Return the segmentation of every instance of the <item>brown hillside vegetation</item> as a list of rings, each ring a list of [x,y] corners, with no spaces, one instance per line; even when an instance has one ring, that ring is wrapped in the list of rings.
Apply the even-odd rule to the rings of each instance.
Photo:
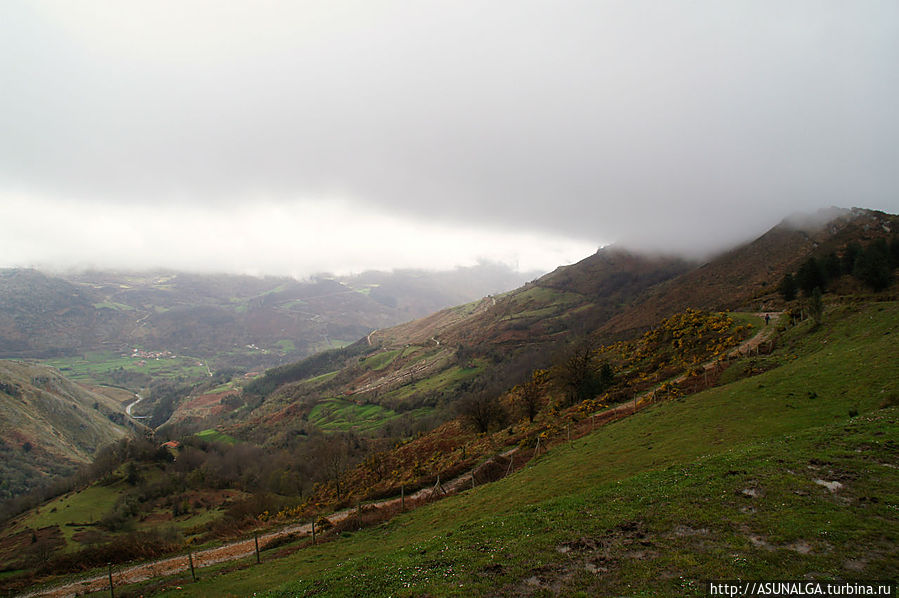
[[[66,379],[54,369],[31,363],[0,360],[0,470],[0,499],[5,499],[42,484],[54,476],[72,473],[79,464],[89,463],[100,446],[126,435],[128,428],[122,405],[109,397],[91,391]]]
[[[453,346],[460,344],[472,346],[484,344],[513,346],[551,340],[557,334],[566,332],[571,328],[583,328],[585,320],[603,320],[652,286],[687,270],[688,263],[678,258],[663,258],[649,257],[612,247],[601,249],[595,254],[575,264],[562,267],[511,292],[440,311],[427,317],[373,333],[370,341],[385,347],[439,343]]]

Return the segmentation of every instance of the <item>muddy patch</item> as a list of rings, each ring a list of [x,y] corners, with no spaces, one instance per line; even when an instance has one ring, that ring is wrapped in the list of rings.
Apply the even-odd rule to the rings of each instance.
[[[483,567],[480,569],[480,573],[487,576],[494,577],[502,575],[505,573],[505,566],[499,563],[495,563]]]
[[[804,540],[798,540],[790,544],[779,546],[771,543],[763,536],[755,534],[748,534],[747,538],[752,545],[756,548],[768,551],[785,550],[789,550],[802,555],[808,555],[814,552],[812,545]]]
[[[805,555],[812,553],[812,546],[803,540],[799,540],[785,547],[789,550]]]
[[[705,528],[695,528],[685,525],[677,525],[672,529],[671,535],[678,538],[709,535],[709,530]]]
[[[867,559],[862,558],[860,559],[849,559],[844,561],[843,565],[844,569],[855,572],[863,572],[866,568],[868,563]]]
[[[643,524],[638,521],[627,521],[616,526],[600,536],[578,538],[558,545],[554,549],[560,555],[560,561],[552,565],[543,565],[526,573],[520,581],[498,589],[495,596],[528,596],[537,593],[549,593],[553,595],[566,595],[566,590],[575,579],[586,572],[596,576],[599,583],[606,574],[616,571],[625,560],[643,560],[657,558],[660,554]]]
[[[557,551],[563,554],[573,553],[596,552],[599,547],[593,539],[587,538],[581,538],[571,542],[564,543],[556,547]]]
[[[819,485],[823,486],[828,489],[832,494],[838,491],[843,488],[843,484],[838,481],[828,481],[821,479],[815,479],[814,482]]]
[[[747,538],[753,546],[753,547],[762,549],[772,551],[777,548],[761,536],[757,535],[748,535]]]

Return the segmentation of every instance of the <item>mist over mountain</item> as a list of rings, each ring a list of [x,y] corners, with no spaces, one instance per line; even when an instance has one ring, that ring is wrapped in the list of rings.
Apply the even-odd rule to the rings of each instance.
[[[0,25],[0,594],[25,594],[65,582],[58,594],[156,595],[172,591],[211,596],[273,592],[279,595],[696,595],[710,579],[895,579],[897,538],[899,361],[894,358],[899,322],[899,2],[798,0],[776,4],[753,0],[492,2],[119,0],[4,0]],[[70,575],[91,570],[106,574],[75,582]]]
[[[33,270],[0,270],[0,355],[7,357],[44,357],[104,349],[130,352],[133,347],[191,355],[210,360],[214,367],[271,365],[315,351],[350,343],[378,328],[420,317],[441,308],[511,289],[537,274],[516,272],[504,265],[486,264],[443,272],[412,270],[392,272],[368,272],[359,276],[321,276],[302,281],[289,278],[180,273],[168,271],[138,273],[99,271],[46,274]]]
[[[166,3],[177,18],[155,3],[92,1],[84,4],[7,2],[0,38],[5,93],[0,98],[0,220],[17,223],[0,238],[0,266],[164,267],[180,270],[306,276],[321,270],[343,273],[392,268],[449,268],[485,258],[544,270],[578,260],[603,244],[615,243],[633,249],[710,255],[774,226],[786,213],[848,203],[897,212],[898,88],[894,74],[899,36],[899,8],[892,2],[793,1],[775,14],[765,4],[702,1],[685,6],[574,0],[524,9],[507,0],[480,6],[453,3],[424,7],[391,0],[374,4],[349,0],[313,5],[280,1],[215,5],[197,0]]]

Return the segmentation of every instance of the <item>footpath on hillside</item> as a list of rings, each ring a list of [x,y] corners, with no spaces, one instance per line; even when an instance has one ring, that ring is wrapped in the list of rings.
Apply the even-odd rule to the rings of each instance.
[[[260,549],[273,540],[293,535],[299,537],[312,537],[312,523],[291,525],[250,538],[195,552],[189,556],[185,554],[122,568],[112,572],[112,583],[114,587],[126,586],[155,578],[190,572],[190,557],[195,569],[249,557],[256,553],[257,539]],[[682,382],[689,376],[685,374],[663,383],[636,396],[634,400],[593,414],[582,422],[575,431],[576,438],[587,434],[597,425],[603,425],[632,414],[644,407],[656,402],[656,391],[665,383]],[[438,481],[434,487],[429,486],[405,497],[396,497],[365,504],[366,509],[397,508],[407,500],[411,509],[414,504],[441,494],[446,495],[458,492],[473,485],[476,468],[442,484]],[[109,574],[103,574],[63,585],[22,594],[20,598],[44,597],[65,598],[108,589],[110,582]],[[775,325],[766,325],[755,335],[744,341],[725,355],[730,358],[750,354],[771,338],[775,329]],[[348,508],[331,514],[326,518],[333,524],[341,522],[357,513],[357,508]],[[499,456],[513,460],[520,449],[516,447],[504,452]],[[709,371],[716,367],[719,361],[715,359],[701,364],[704,370]],[[762,319],[767,315],[776,320],[782,312],[755,313]]]

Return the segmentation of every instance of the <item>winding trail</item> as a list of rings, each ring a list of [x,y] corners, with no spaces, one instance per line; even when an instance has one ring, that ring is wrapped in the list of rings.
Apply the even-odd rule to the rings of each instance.
[[[125,410],[127,415],[131,418],[136,420],[139,419],[149,419],[150,416],[134,416],[132,413],[132,409],[144,399],[139,393],[135,393],[136,400],[132,402],[127,405]]]
[[[188,555],[180,555],[120,569],[112,573],[114,587],[119,587],[158,577],[167,576],[190,571]],[[228,561],[249,557],[255,553],[255,540],[250,538],[195,552],[192,556],[196,569]],[[22,594],[19,598],[47,597],[56,598],[66,598],[90,592],[102,591],[109,588],[109,579],[106,573],[66,584]],[[601,425],[635,413],[639,405],[649,401],[663,383],[638,395],[633,402],[629,402],[597,412],[581,422],[581,436],[588,425],[592,431],[597,422]],[[755,335],[744,341],[726,354],[729,358],[749,353],[772,336],[775,325],[766,325]],[[260,546],[271,540],[292,534],[311,535],[311,523],[291,525],[258,535]],[[459,491],[472,485],[475,468],[439,486],[445,495]],[[407,497],[410,502],[436,494],[438,486],[422,488]],[[329,521],[336,523],[346,519],[356,512],[356,508],[349,508],[327,515]],[[400,505],[402,498],[396,497],[366,504],[365,506],[380,508]],[[718,359],[703,363],[702,367],[707,371],[716,367]],[[503,458],[513,457],[520,449],[516,447],[502,453]],[[687,373],[667,382],[680,382],[687,378]],[[766,312],[773,320],[783,312]],[[128,406],[126,410],[130,417],[130,410],[140,399]],[[754,314],[764,318],[766,313]]]
[[[114,587],[120,587],[154,578],[173,575],[190,571],[189,555],[179,555],[136,565],[112,571],[112,575]],[[255,553],[255,538],[250,538],[199,551],[192,553],[193,562],[196,569],[251,556]],[[91,592],[105,591],[109,588],[109,574],[101,574],[63,585],[22,594],[18,598],[48,597],[57,598],[68,598]],[[301,534],[311,537],[311,523],[288,525],[277,530],[259,534],[258,539],[260,546],[273,539],[293,534]],[[473,476],[473,470],[440,485],[441,492],[448,494],[469,486]],[[437,491],[437,486],[427,486],[405,497],[410,503],[434,495]],[[349,508],[329,514],[326,518],[333,524],[344,520],[356,513],[356,508]],[[366,508],[374,507],[380,508],[400,505],[404,498],[396,497],[366,504]],[[508,456],[516,452],[517,448],[502,454]]]
[[[650,389],[644,391],[636,396],[633,401],[629,401],[613,407],[591,414],[594,420],[589,423],[606,423],[610,420],[634,413],[643,404],[655,402],[655,392],[666,383],[679,383],[685,381],[690,375],[686,372],[676,377],[660,383]],[[725,357],[731,358],[743,355],[749,355],[753,350],[757,350],[762,343],[768,341],[773,335],[775,328],[775,324],[765,324],[758,333],[740,343],[739,345],[726,353]],[[718,367],[719,359],[717,358],[705,362],[700,366],[705,371],[710,371]],[[776,321],[783,312],[761,312],[753,314],[763,319],[767,316]]]

